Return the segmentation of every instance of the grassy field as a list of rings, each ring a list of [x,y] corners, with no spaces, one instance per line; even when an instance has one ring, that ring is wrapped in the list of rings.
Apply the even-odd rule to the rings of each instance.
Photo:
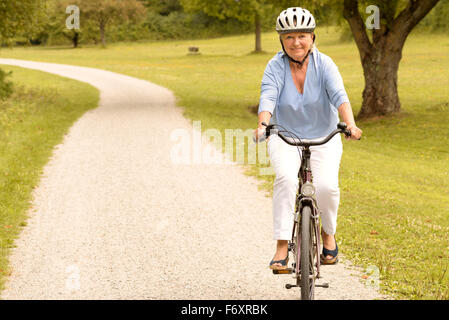
[[[364,131],[364,139],[360,142],[345,142],[340,176],[341,182],[341,201],[337,239],[342,252],[357,265],[364,267],[372,265],[380,269],[381,289],[399,299],[449,299],[449,89],[449,55],[449,35],[411,35],[405,46],[399,72],[399,91],[403,112],[396,116],[357,123]],[[253,48],[253,35],[239,36],[208,40],[114,44],[105,49],[88,47],[78,49],[62,48],[37,48],[1,49],[0,57],[73,64],[101,68],[149,80],[169,88],[175,93],[188,118],[202,121],[202,129],[216,128],[223,132],[227,128],[251,129],[257,124],[256,116],[248,110],[258,102],[261,77],[267,62],[280,48],[276,33],[266,33],[262,38],[265,54],[249,54]],[[364,80],[356,45],[350,42],[340,43],[338,34],[331,29],[318,29],[318,49],[333,58],[340,70],[355,113],[360,109]],[[187,48],[191,45],[199,46],[201,55],[187,56]],[[268,192],[271,188],[273,176],[259,176]],[[258,166],[247,166],[249,174],[258,175]]]
[[[54,146],[61,143],[64,135],[75,121],[87,110],[97,106],[99,98],[99,91],[86,84],[41,72],[1,65],[1,69],[14,71],[11,79],[15,85],[15,92],[7,101],[0,101],[0,250],[0,291],[9,272],[8,263],[8,255],[21,228],[26,225],[27,211],[29,207],[33,189],[37,184],[43,168],[51,155]]]

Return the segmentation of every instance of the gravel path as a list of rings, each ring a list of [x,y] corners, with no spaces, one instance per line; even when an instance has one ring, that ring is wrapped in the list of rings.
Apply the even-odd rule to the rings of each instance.
[[[258,190],[256,180],[243,174],[242,168],[237,165],[173,164],[170,159],[170,151],[175,143],[169,139],[173,129],[185,129],[192,134],[192,126],[175,105],[175,98],[170,91],[146,81],[98,69],[0,58],[0,63],[41,70],[89,83],[101,91],[100,107],[88,112],[73,125],[62,144],[57,146],[34,193],[33,206],[29,213],[28,224],[23,230],[10,257],[12,272],[1,295],[1,299],[299,299],[299,289],[286,290],[283,285],[294,282],[290,275],[274,276],[267,267],[274,252],[275,243],[272,239],[271,199]],[[329,289],[317,288],[316,299],[370,299],[383,298],[372,288],[361,283],[361,273],[341,262],[336,266],[326,266],[323,271],[324,281],[331,283]]]

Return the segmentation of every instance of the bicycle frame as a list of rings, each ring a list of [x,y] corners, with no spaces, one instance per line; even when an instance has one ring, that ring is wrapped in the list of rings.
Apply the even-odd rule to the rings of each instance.
[[[310,161],[311,155],[310,147],[307,146],[302,149],[301,165],[298,174],[299,184],[295,208],[295,220],[292,235],[291,243],[295,243],[295,234],[296,228],[299,228],[300,224],[300,215],[302,211],[302,207],[306,205],[310,206],[312,210],[312,227],[315,233],[316,244],[311,244],[316,246],[316,256],[317,262],[316,266],[317,270],[316,278],[320,278],[320,255],[319,257],[320,240],[319,225],[320,227],[319,215],[319,211],[317,206],[317,202],[314,196],[305,196],[301,193],[302,185],[307,182],[311,183],[313,186],[313,178]],[[297,257],[300,257],[300,243],[296,243]],[[296,274],[298,274],[299,264],[299,258],[296,262]]]

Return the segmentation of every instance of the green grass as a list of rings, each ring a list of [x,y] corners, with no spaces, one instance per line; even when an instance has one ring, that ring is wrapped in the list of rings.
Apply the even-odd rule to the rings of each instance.
[[[15,92],[8,100],[0,101],[0,244],[0,291],[3,286],[5,278],[10,272],[8,265],[8,255],[21,228],[26,225],[27,212],[30,205],[33,190],[37,185],[44,166],[51,155],[54,146],[61,143],[64,135],[75,121],[86,111],[97,106],[100,92],[89,85],[42,72],[1,65],[1,69],[14,71],[11,79],[15,85]]]
[[[342,252],[355,263],[363,267],[375,264],[380,270],[382,291],[401,299],[449,299],[449,113],[449,56],[449,35],[412,34],[406,42],[399,72],[399,91],[403,113],[393,117],[357,122],[364,131],[364,139],[360,142],[345,142],[340,176],[341,182],[341,201],[337,239]],[[207,40],[113,44],[106,49],[87,47],[75,50],[67,48],[27,48],[0,50],[0,57],[56,62],[101,68],[152,81],[173,90],[188,119],[202,120],[202,129],[217,128],[223,133],[226,128],[252,129],[256,124],[256,116],[247,108],[258,103],[260,83],[266,63],[280,47],[276,33],[263,34],[264,54],[249,54],[253,49],[253,36],[249,35]],[[359,111],[364,82],[360,59],[355,45],[350,42],[338,42],[339,36],[331,28],[318,30],[318,49],[333,58],[341,72],[355,113]],[[270,193],[273,176],[260,176],[263,187]],[[199,45],[201,56],[187,56],[187,48],[191,45]],[[247,166],[249,174],[258,175],[258,166]]]

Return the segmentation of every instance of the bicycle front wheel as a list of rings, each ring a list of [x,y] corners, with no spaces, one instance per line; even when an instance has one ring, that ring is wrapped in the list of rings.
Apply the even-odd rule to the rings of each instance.
[[[314,298],[315,285],[314,268],[313,238],[312,238],[314,234],[312,229],[314,225],[311,223],[312,209],[308,206],[303,206],[301,214],[301,228],[298,228],[297,232],[298,236],[298,243],[300,239],[300,276],[301,298],[303,300],[313,300]]]

